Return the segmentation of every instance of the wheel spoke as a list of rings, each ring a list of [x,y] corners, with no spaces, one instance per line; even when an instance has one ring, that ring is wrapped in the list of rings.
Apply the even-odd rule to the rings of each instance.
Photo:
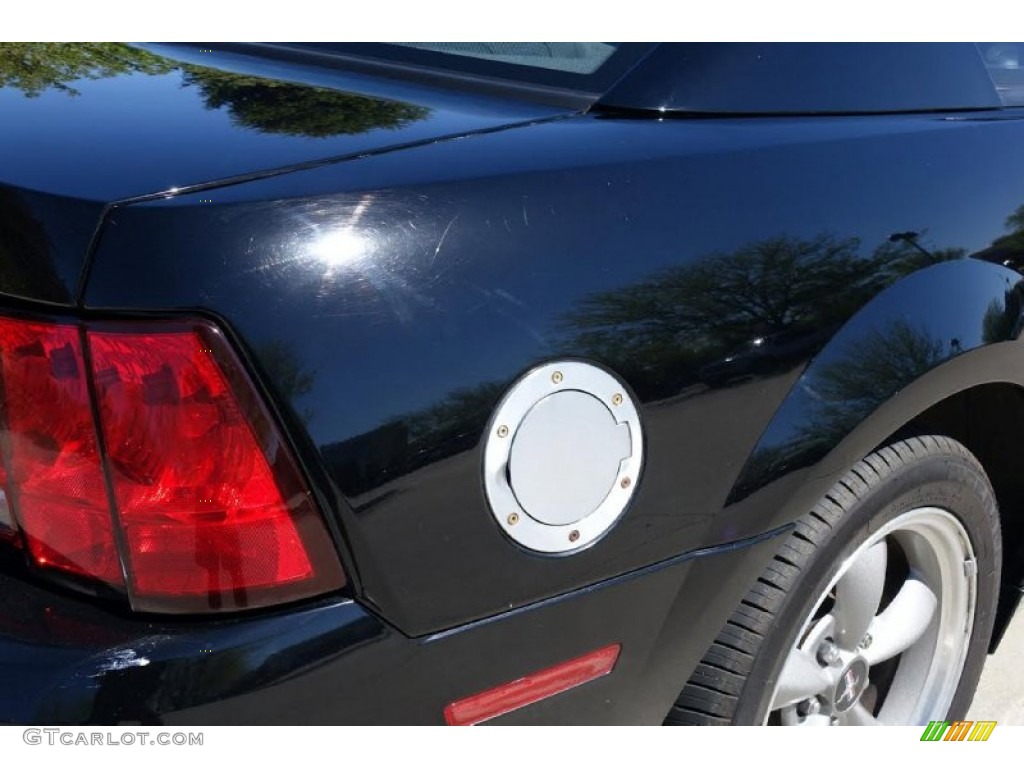
[[[777,692],[772,707],[777,709],[789,706],[823,692],[829,687],[831,681],[826,672],[811,655],[799,649],[793,649],[789,654],[781,673]]]
[[[843,650],[852,651],[858,647],[878,609],[884,585],[887,561],[887,550],[885,542],[881,541],[860,555],[836,585],[836,599],[833,611],[836,619],[836,642]]]
[[[929,627],[936,612],[937,598],[931,589],[915,575],[911,575],[888,607],[871,621],[868,632],[872,639],[870,645],[862,653],[869,665],[874,665],[901,653],[917,642]]]
[[[855,726],[880,726],[881,724],[862,703],[858,703],[848,711],[840,715],[840,721],[842,725]]]

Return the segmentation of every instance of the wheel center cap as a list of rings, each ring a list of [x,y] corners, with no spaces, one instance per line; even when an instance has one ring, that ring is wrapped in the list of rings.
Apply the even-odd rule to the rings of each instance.
[[[844,669],[839,678],[833,693],[833,703],[836,713],[846,712],[856,704],[869,683],[869,666],[862,658],[856,658]]]

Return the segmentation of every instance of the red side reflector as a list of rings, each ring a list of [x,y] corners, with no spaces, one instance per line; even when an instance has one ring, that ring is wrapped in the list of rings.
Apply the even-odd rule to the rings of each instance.
[[[607,674],[613,669],[621,649],[621,644],[614,644],[574,659],[449,704],[443,712],[448,725],[475,725],[565,691]]]

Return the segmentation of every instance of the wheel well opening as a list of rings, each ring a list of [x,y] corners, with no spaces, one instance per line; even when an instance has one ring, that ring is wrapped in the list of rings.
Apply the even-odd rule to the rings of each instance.
[[[996,649],[1021,597],[1021,588],[1024,581],[1024,477],[1019,442],[1024,435],[1024,388],[1005,383],[992,383],[965,390],[931,407],[902,428],[895,439],[917,434],[943,434],[959,441],[973,453],[985,468],[996,494],[1002,530],[1003,568],[995,627],[990,652]]]

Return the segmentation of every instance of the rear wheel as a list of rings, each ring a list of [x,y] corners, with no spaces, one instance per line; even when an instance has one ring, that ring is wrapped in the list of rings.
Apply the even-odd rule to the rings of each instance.
[[[894,443],[860,461],[795,528],[761,577],[738,606],[682,692],[667,719],[668,724],[732,724],[825,725],[919,724],[964,716],[974,694],[992,630],[1001,556],[998,512],[990,484],[980,464],[961,444],[942,436],[922,436]]]

